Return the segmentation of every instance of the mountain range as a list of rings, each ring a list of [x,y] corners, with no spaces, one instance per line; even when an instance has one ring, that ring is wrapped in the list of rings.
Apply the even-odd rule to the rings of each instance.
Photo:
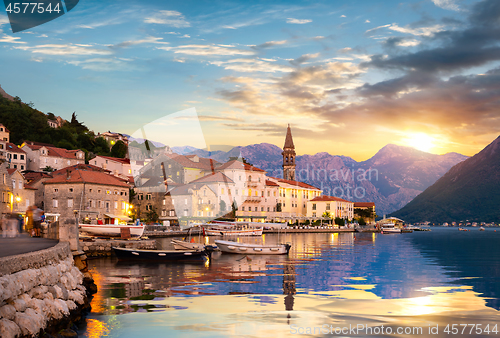
[[[403,208],[392,214],[409,222],[424,221],[440,222],[469,221],[500,222],[500,214],[499,210],[500,200],[500,136],[479,153],[468,159],[455,165],[432,185],[414,199]]]
[[[469,157],[456,153],[450,153],[442,155],[437,155],[424,152],[408,147],[389,144],[381,149],[371,158],[365,161],[358,162],[348,156],[333,155],[323,152],[312,155],[302,155],[296,157],[296,176],[297,180],[313,185],[323,190],[323,194],[335,196],[354,201],[365,201],[375,202],[377,215],[383,216],[401,208],[430,186],[456,164],[463,161]],[[184,154],[195,154],[201,157],[209,157],[221,162],[225,162],[231,157],[241,156],[256,167],[266,170],[268,176],[282,177],[282,149],[272,144],[262,143],[241,147],[236,147],[227,152],[217,151],[196,150]]]

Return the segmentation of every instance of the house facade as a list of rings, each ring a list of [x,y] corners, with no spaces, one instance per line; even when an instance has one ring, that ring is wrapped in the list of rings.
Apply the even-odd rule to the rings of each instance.
[[[78,164],[85,164],[85,153],[80,150],[68,150],[48,145],[37,144],[33,142],[25,143],[20,147],[25,151],[27,157],[27,170],[40,171],[49,166],[55,170]]]
[[[11,200],[12,206],[12,213],[25,214],[28,207],[35,204],[35,193],[36,189],[26,184],[25,177],[16,169],[11,168],[7,170],[8,176],[7,180],[10,181],[10,185],[12,196]]]
[[[319,196],[307,202],[307,217],[322,217],[327,212],[331,218],[337,218],[337,217],[348,220],[352,220],[354,217],[354,202],[353,202],[336,197],[332,196]]]
[[[88,162],[93,165],[110,171],[113,175],[118,176],[127,177],[132,176],[132,171],[130,161],[129,159],[118,158],[98,155]]]
[[[59,213],[62,218],[74,218],[76,210],[79,222],[89,222],[94,223],[101,219],[105,224],[112,223],[125,222],[131,220],[128,216],[130,210],[129,199],[129,186],[121,180],[104,172],[97,171],[76,169],[72,171],[67,170],[66,174],[57,175],[53,178],[48,180],[43,183],[45,188],[44,198],[45,212],[54,213]]]
[[[6,148],[0,151],[5,153],[5,158],[9,164],[9,168],[18,169],[22,171],[27,169],[27,155],[25,151],[12,143],[7,143],[3,146]]]

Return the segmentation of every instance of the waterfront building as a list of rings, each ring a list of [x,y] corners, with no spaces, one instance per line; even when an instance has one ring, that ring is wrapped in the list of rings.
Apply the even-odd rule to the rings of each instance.
[[[44,197],[45,187],[42,183],[52,178],[53,178],[52,173],[28,171],[23,173],[26,180],[27,186],[34,191],[34,199],[32,204],[43,210],[44,210]]]
[[[343,219],[352,220],[354,217],[354,202],[332,196],[326,196],[322,195],[314,198],[307,202],[307,217],[322,217],[325,213],[329,214],[331,218],[336,218],[338,217]]]
[[[118,178],[102,171],[90,170],[85,170],[74,166],[73,170],[68,170],[63,174],[54,175],[54,178],[44,181],[44,209],[46,213],[57,213],[61,215],[61,218],[74,218],[74,211],[78,213],[79,222],[85,221],[92,222],[96,222],[98,218],[106,223],[115,223],[119,221],[125,221],[132,220],[127,216],[130,210],[129,199],[129,186],[124,182]]]
[[[13,199],[11,182],[9,179],[8,167],[8,163],[4,161],[0,161],[0,193],[1,191],[0,215],[4,215],[11,212],[13,207]]]
[[[10,142],[10,133],[8,129],[2,124],[0,122],[0,160],[5,160],[6,158],[5,147],[6,149],[6,144]]]
[[[0,150],[1,155],[0,156],[4,156],[8,163],[9,168],[18,169],[22,171],[23,170],[27,169],[27,155],[25,151],[14,144],[9,142],[0,145],[4,146],[4,149]]]
[[[85,153],[81,150],[68,150],[55,147],[51,145],[32,142],[25,142],[20,148],[25,151],[27,158],[27,169],[34,171],[42,171],[45,167],[50,167],[56,170],[78,164],[85,164]]]
[[[35,193],[36,189],[28,185],[27,185],[25,177],[22,175],[18,169],[11,168],[7,170],[8,176],[7,180],[8,180],[12,195],[11,201],[12,205],[12,213],[25,214],[28,207],[34,204],[35,198]]]
[[[358,218],[362,217],[367,224],[375,223],[376,214],[375,209],[375,203],[373,202],[354,202],[354,218]]]

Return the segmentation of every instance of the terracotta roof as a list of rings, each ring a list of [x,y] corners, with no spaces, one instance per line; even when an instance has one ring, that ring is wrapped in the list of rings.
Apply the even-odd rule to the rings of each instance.
[[[340,198],[332,196],[327,196],[324,195],[316,197],[310,201],[316,202],[321,201],[331,201],[344,202],[353,203],[353,202]]]
[[[266,180],[266,186],[279,186],[278,184],[270,180]]]
[[[46,184],[85,183],[88,183],[129,188],[127,184],[123,182],[119,179],[111,175],[107,174],[103,172],[83,170],[75,170],[69,172],[69,177],[66,175],[58,175],[43,183]]]
[[[99,155],[95,158],[99,157],[116,162],[118,162],[124,164],[130,164],[130,159],[124,158],[119,158],[104,156]]]
[[[68,150],[51,146],[46,146],[31,144],[26,143],[25,146],[29,147],[31,150],[35,151],[39,150],[43,147],[45,147],[48,151],[48,156],[65,158],[70,159],[77,159],[76,154],[82,150],[76,149],[78,150]]]
[[[305,183],[297,181],[289,180],[278,178],[272,178],[280,182],[285,183],[303,188],[317,190],[321,190],[321,189]]]
[[[27,153],[16,145],[12,143],[6,143],[6,151],[12,152],[15,153],[20,153],[25,154]]]
[[[175,154],[164,154],[184,167],[200,169],[205,170],[212,170],[220,163],[212,159],[205,158],[199,157],[199,162],[195,162],[191,159],[195,157],[194,155],[187,156]]]
[[[10,177],[15,171],[16,173],[17,169],[13,168],[8,168],[7,171]]]
[[[264,172],[266,171],[256,167],[255,167],[237,160],[234,160],[227,162],[216,168],[217,171],[222,170],[229,169],[233,169],[251,171]]]
[[[0,122],[0,126],[3,126],[5,130],[5,132],[10,133],[10,131],[1,123]],[[2,89],[0,85],[0,97],[2,94],[2,92],[6,94]],[[12,101],[13,101],[13,97],[12,99],[8,99]],[[6,98],[8,98],[7,96]]]
[[[198,179],[191,182],[189,183],[201,183],[218,182],[231,183],[235,183],[231,179],[222,173],[221,172],[217,172],[217,173],[204,176],[204,177]]]
[[[25,184],[24,187],[24,189],[34,190],[38,190],[38,189],[30,185]]]
[[[42,172],[28,171],[29,172],[25,172],[23,176],[24,176],[26,180],[32,182],[32,181],[36,181],[42,178],[52,178],[52,175],[46,172]]]
[[[93,165],[87,164],[77,164],[75,165],[66,167],[52,172],[52,176],[63,174],[65,175],[68,170],[70,171],[79,170],[86,170],[104,172],[109,173],[112,171],[105,169]]]
[[[367,208],[371,207],[375,207],[375,203],[373,202],[354,202],[354,208],[361,208],[365,207]]]
[[[290,148],[294,149],[294,145],[292,136],[291,131],[290,125],[288,125],[285,142],[284,147],[285,148]]]

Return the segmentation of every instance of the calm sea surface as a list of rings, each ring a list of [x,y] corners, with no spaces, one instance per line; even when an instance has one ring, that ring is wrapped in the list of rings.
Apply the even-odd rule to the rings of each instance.
[[[80,333],[80,337],[234,337],[340,336],[345,337],[414,337],[418,336],[447,337],[500,337],[500,229],[488,228],[484,232],[472,227],[467,233],[453,228],[432,228],[431,232],[386,235],[366,233],[332,234],[294,234],[278,235],[265,235],[257,240],[267,243],[288,242],[293,245],[289,256],[265,256],[217,255],[205,264],[161,264],[123,263],[111,258],[90,261],[91,270],[99,289],[92,302],[92,311]],[[157,240],[164,249],[170,248],[170,238]],[[196,238],[196,241],[212,240],[216,238]]]

